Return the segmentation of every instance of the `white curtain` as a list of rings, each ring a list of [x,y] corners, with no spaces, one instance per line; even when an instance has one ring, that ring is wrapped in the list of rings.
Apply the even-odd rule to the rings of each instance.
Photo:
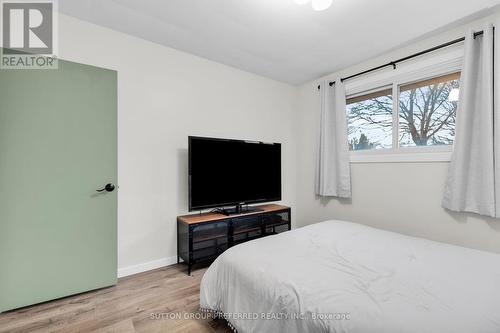
[[[317,165],[316,180],[316,194],[325,197],[330,197],[351,198],[351,190],[350,165],[347,138],[346,103],[345,87],[339,78],[335,83],[331,88],[326,80],[320,86],[320,90],[321,106],[319,147]]]
[[[456,133],[452,158],[449,168],[442,206],[452,211],[471,212],[494,217],[500,217],[499,201],[500,197],[500,134],[498,106],[498,101],[494,101],[494,32],[492,24],[483,28],[484,34],[474,38],[474,31],[469,31],[466,36],[464,60],[460,85],[460,95],[458,104],[456,124]]]

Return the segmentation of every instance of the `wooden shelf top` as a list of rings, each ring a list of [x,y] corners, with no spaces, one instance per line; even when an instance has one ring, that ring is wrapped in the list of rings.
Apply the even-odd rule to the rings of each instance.
[[[287,206],[275,204],[265,204],[267,205],[251,206],[260,210],[246,213],[230,215],[230,216],[215,212],[210,212],[198,214],[194,214],[188,215],[178,216],[178,220],[184,223],[189,224],[195,224],[209,222],[214,222],[214,221],[253,215],[278,211],[289,209],[289,207]]]

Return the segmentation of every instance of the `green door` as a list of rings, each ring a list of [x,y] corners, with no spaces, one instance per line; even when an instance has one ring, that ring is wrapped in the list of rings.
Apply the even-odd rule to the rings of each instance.
[[[0,312],[115,284],[117,276],[117,191],[96,192],[108,183],[117,184],[117,72],[60,60],[58,70],[26,70],[0,69]]]

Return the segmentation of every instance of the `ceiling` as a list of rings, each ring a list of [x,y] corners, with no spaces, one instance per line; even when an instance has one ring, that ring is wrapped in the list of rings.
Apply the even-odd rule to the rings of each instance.
[[[321,12],[313,11],[309,5],[298,6],[293,0],[97,0],[61,0],[59,4],[60,10],[66,14],[148,40],[267,77],[292,84],[300,84],[368,59],[479,12],[488,13],[487,8],[500,4],[499,0],[335,0],[330,8]]]

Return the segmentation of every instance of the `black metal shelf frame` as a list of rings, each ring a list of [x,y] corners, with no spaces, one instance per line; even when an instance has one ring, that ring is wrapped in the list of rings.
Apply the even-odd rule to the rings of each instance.
[[[181,258],[188,266],[188,275],[190,275],[192,266],[198,263],[205,263],[215,259],[226,250],[233,246],[252,240],[283,232],[291,229],[291,211],[289,207],[285,209],[274,211],[234,217],[229,216],[223,219],[193,224],[187,224],[178,219],[177,224],[177,247],[178,253],[177,258],[178,264]]]

